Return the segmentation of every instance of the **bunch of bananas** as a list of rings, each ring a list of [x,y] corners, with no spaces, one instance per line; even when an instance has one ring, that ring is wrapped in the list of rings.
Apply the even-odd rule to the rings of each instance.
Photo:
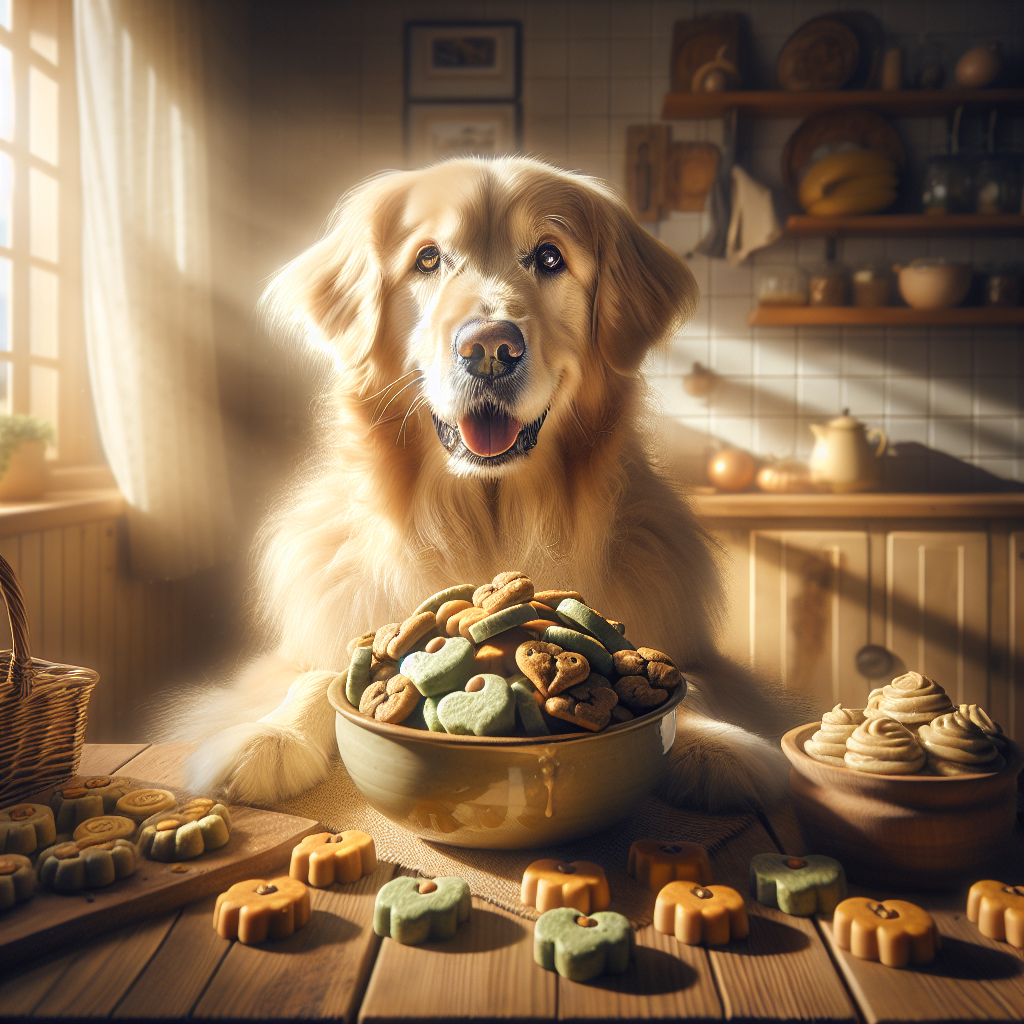
[[[808,213],[819,216],[834,216],[880,212],[890,206],[896,200],[898,181],[896,163],[884,153],[867,149],[857,149],[833,153],[820,159],[809,168],[799,186],[799,201]]]

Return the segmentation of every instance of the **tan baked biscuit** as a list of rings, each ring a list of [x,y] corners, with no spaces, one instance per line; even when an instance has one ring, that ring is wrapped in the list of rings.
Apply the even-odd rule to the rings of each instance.
[[[532,581],[523,573],[516,571],[497,574],[491,583],[482,585],[474,592],[473,603],[491,614],[510,606],[529,602],[534,596],[534,587]]]
[[[546,700],[544,706],[548,714],[576,724],[595,732],[606,727],[609,723],[612,710],[618,702],[618,697],[605,678],[592,672],[586,681],[570,688],[563,693]]]
[[[386,682],[372,683],[364,692],[360,702],[360,712],[378,721],[394,724],[400,723],[410,715],[418,703],[420,695],[411,680],[399,674],[394,676]]]
[[[416,615],[411,616],[402,622],[398,632],[388,643],[386,649],[387,658],[397,661],[412,649],[415,644],[435,627],[436,623],[435,613],[431,611],[425,611]]]

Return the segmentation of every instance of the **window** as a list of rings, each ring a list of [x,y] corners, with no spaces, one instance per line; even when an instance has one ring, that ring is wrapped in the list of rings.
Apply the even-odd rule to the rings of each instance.
[[[54,455],[61,463],[90,461],[95,452],[89,407],[81,324],[79,191],[71,0],[0,0],[0,413],[29,413],[53,424],[58,438]]]

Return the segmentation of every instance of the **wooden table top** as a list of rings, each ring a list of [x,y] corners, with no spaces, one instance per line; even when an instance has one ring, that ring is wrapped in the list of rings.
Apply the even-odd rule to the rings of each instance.
[[[360,1022],[466,1020],[647,1019],[867,1022],[996,1020],[1019,1021],[1024,1017],[1024,953],[984,937],[965,919],[965,894],[907,896],[933,913],[944,948],[933,964],[900,972],[854,958],[834,945],[829,921],[791,917],[749,900],[750,938],[718,949],[686,946],[648,926],[637,934],[637,959],[628,974],[577,985],[539,968],[532,960],[532,923],[474,898],[474,914],[452,942],[410,948],[375,937],[371,925],[375,892],[402,868],[382,863],[374,874],[352,884],[311,891],[313,916],[292,938],[257,948],[221,939],[212,928],[213,897],[92,940],[28,966],[11,970],[0,964],[0,1018],[53,1018],[340,1019]],[[785,807],[753,823],[712,858],[715,880],[746,893],[749,858],[763,852],[806,853],[791,808]],[[184,748],[138,745],[88,745],[80,768],[84,774],[125,774],[178,786]],[[1005,880],[1024,882],[1020,827]],[[883,897],[895,894],[854,889],[851,893]]]

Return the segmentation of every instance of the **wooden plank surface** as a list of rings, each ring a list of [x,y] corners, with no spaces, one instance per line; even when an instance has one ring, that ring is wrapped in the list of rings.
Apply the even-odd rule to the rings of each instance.
[[[126,743],[122,744],[85,744],[78,772],[79,776],[116,774],[122,767],[149,747],[148,743]]]
[[[172,789],[183,789],[185,785],[184,762],[195,746],[191,744],[161,744],[149,747],[120,768],[122,773],[134,778],[147,780]]]
[[[391,879],[396,866],[380,862],[376,871],[355,883],[310,890],[312,913],[307,925],[287,939],[256,948],[233,942],[193,1013],[199,1018],[270,1019],[290,1018],[354,1020],[379,943],[372,929],[374,900],[380,887]],[[205,925],[212,931],[209,917]]]

